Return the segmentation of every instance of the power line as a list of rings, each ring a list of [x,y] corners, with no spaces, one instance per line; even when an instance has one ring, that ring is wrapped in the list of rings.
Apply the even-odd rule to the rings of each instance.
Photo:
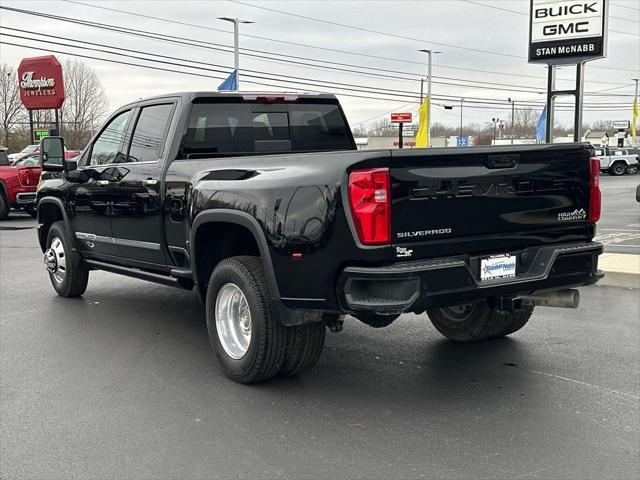
[[[611,2],[611,5],[613,5],[617,6],[621,8],[624,8],[640,12],[640,8],[637,8],[631,7],[617,3]]]
[[[187,68],[197,69],[219,73],[226,73],[230,67],[224,65],[214,64],[174,57],[137,50],[115,47],[97,43],[33,32],[27,32],[33,34],[51,38],[67,40],[81,44],[73,45],[54,41],[9,34],[3,34],[6,36],[26,40],[41,42],[47,41],[51,44],[74,48],[82,48],[93,51],[132,58],[138,60],[148,61],[172,65]],[[319,86],[331,88],[390,96],[416,98],[416,92],[365,85],[338,82],[319,79],[278,74],[278,78],[286,78],[289,82],[315,87]],[[156,57],[164,59],[183,61],[208,66],[206,67],[196,67],[192,65],[163,61],[110,51],[99,48],[86,47],[86,45],[98,46],[121,51]],[[497,102],[502,105],[505,100],[479,97],[468,97],[468,102],[481,104]],[[245,77],[256,78],[255,74],[272,76],[276,75],[269,72],[250,70],[245,70]],[[458,97],[447,95],[441,95],[437,98],[450,101]],[[15,31],[19,29],[0,26],[2,29]],[[210,68],[211,66],[219,68],[223,70]],[[525,104],[525,101],[520,101],[519,104]],[[272,81],[279,79],[267,78]]]
[[[65,37],[45,34],[28,30],[11,28],[11,27],[0,26],[2,28],[13,31],[74,42],[103,47],[147,55],[151,55],[162,58],[173,60],[185,61],[198,64],[223,68],[230,68],[225,65],[220,65],[189,59],[178,57],[173,57],[164,55],[119,47]],[[278,74],[281,77],[305,80],[318,81],[350,86],[356,86],[376,90],[381,90],[404,93],[414,94],[414,91],[401,90],[396,88],[390,89],[374,86],[365,86],[310,78]],[[469,85],[434,81],[434,83],[449,86],[463,87],[473,89],[477,88],[493,90],[518,91],[529,93],[536,93],[543,94],[544,90],[527,90],[507,89],[493,86],[489,87],[475,84]],[[598,92],[585,92],[590,95],[611,96],[621,96],[626,97],[629,95],[619,95],[615,94],[607,95],[601,94],[599,90]],[[246,72],[274,75],[269,72],[246,69]],[[630,87],[628,85],[622,85],[614,88]],[[30,37],[25,37],[16,36],[17,38],[28,39]],[[396,80],[396,77],[386,76],[386,78],[391,78]],[[447,79],[451,77],[434,77],[435,78],[443,78]],[[229,53],[232,50],[221,50]],[[469,98],[483,98],[481,97],[468,97]],[[500,84],[504,86],[508,86],[508,84]],[[468,81],[465,78],[461,81]],[[312,66],[312,64],[304,64]]]
[[[113,47],[102,44],[100,44],[33,32],[28,32],[51,38],[71,40],[82,45],[73,45],[49,40],[45,40],[10,34],[4,34],[5,36],[16,38],[23,40],[29,40],[39,42],[48,42],[55,45],[74,48],[82,48],[88,50],[132,58],[138,60],[143,60],[188,68],[195,68],[216,73],[227,73],[230,66],[201,62],[136,50],[128,49],[120,47]],[[372,86],[352,84],[294,76],[278,74],[277,77],[288,79],[289,82],[312,86],[319,86],[318,83],[327,84],[332,88],[338,88],[348,90],[354,90],[348,87],[356,87],[358,91],[365,89],[374,91],[369,93],[378,93],[384,95],[402,96],[414,98],[418,98],[416,92],[410,91]],[[170,60],[187,61],[195,64],[208,65],[209,67],[198,67],[136,56],[106,50],[98,48],[87,47],[86,45],[90,45],[99,46],[116,50],[157,57]],[[268,72],[247,69],[243,69],[243,74],[245,77],[256,78],[252,73],[274,76],[275,74]],[[9,27],[0,27],[4,29],[17,30]],[[224,70],[209,68],[211,66],[220,68]],[[478,97],[474,97],[480,100],[485,100],[484,98]],[[443,95],[442,98],[449,97],[449,95]],[[496,100],[498,99],[485,99],[487,100]]]
[[[454,48],[481,53],[517,58],[527,58],[520,55],[471,48],[458,45],[450,44],[400,35],[388,32],[380,31],[362,27],[355,26],[307,16],[284,11],[262,6],[252,4],[237,0],[227,0],[227,1],[241,5],[263,10],[313,21],[342,27],[396,38],[441,46],[450,48]],[[598,67],[601,68],[613,68],[611,67]],[[619,33],[628,33],[626,32],[616,32]],[[523,12],[515,12],[520,14]]]
[[[471,85],[457,83],[443,82],[434,80],[433,83],[449,86],[462,87],[475,89],[500,90],[511,92],[534,93],[543,93],[543,90],[526,86],[500,83],[501,87],[495,86],[495,82],[492,86],[478,85],[490,82],[463,79],[452,77],[433,76],[433,78],[448,80],[468,82],[474,83]],[[247,56],[283,63],[294,64],[344,72],[374,76],[377,78],[386,78],[411,82],[416,82],[419,78],[419,74],[412,74],[418,76],[414,79],[368,72],[361,72],[356,70],[331,67],[302,62],[289,61],[247,53]],[[0,26],[0,28],[36,35],[96,45],[111,48],[120,48],[107,45],[94,43],[75,39],[67,37],[55,36],[27,30]],[[221,48],[207,47],[199,45],[192,45],[201,48],[207,48],[231,54],[232,50],[225,48]],[[201,62],[193,60],[187,60],[192,62],[216,66],[208,62]],[[354,66],[360,68],[371,68],[369,67],[364,67]],[[206,42],[211,45],[220,45]],[[500,88],[502,87],[515,87],[513,88]],[[251,71],[244,68],[243,71]],[[402,91],[395,88],[394,91]],[[174,59],[176,57],[165,57]],[[134,49],[129,51],[136,52]],[[404,73],[411,74],[409,71]]]
[[[136,67],[188,75],[208,78],[223,79],[226,77],[190,72],[162,67],[143,65],[136,63],[98,57],[60,50],[43,47],[19,44],[4,41],[0,41],[1,44],[48,52],[59,53],[76,57],[127,65]],[[398,101],[391,98],[375,97],[368,95],[360,95],[352,93],[336,93],[339,95],[350,97],[376,100],[383,101]],[[503,110],[508,110],[510,106],[488,106],[468,104],[467,108],[476,109]],[[264,86],[274,87],[279,89],[288,88],[290,85],[285,86],[273,83],[267,83],[263,81],[249,80],[244,80],[248,83]],[[277,79],[268,78],[255,75],[251,77],[269,82],[278,81]],[[602,111],[617,111],[622,109],[612,107]],[[319,93],[331,93],[320,90],[313,90]],[[154,61],[151,59],[140,59],[144,61]],[[419,104],[417,100],[409,103]],[[590,110],[592,109],[585,106],[585,110]],[[293,82],[297,84],[303,82]],[[74,47],[78,49],[83,47]],[[187,66],[187,68],[197,68],[191,67]],[[369,92],[360,92],[363,93],[371,93]]]
[[[385,36],[423,43],[427,43],[443,47],[454,48],[481,53],[503,56],[514,58],[525,58],[519,55],[472,48],[434,41],[412,37],[356,26],[346,24],[307,16],[303,15],[248,3],[236,0],[227,0],[233,3],[262,10],[316,22],[326,24],[337,26],[349,29],[367,32]]]
[[[350,51],[287,41],[266,37],[242,33],[242,36],[300,47],[321,50],[324,52],[332,52],[375,59],[379,59],[402,63],[424,66],[422,62]],[[138,17],[151,19],[174,24],[178,24],[208,30],[226,33],[232,33],[231,31],[159,17],[147,15],[129,11],[105,7],[81,2],[73,0],[60,0],[65,2],[103,10],[116,12]],[[514,73],[438,64],[434,64],[435,67],[449,69],[518,77],[546,79],[546,76],[538,76]],[[84,21],[67,17],[43,14],[36,12],[7,7],[0,7],[1,8],[21,13],[43,16],[64,21],[84,22]],[[251,51],[278,55],[301,59],[309,59],[306,57],[300,57],[272,52],[251,49],[241,48],[241,50]],[[588,83],[615,84],[614,82],[610,82],[593,80],[584,80]],[[310,60],[335,63],[329,60],[321,59],[312,59]],[[193,39],[189,39],[192,41],[206,43],[211,43]],[[618,69],[614,67],[597,67],[603,68]],[[376,69],[373,67],[363,67],[361,68]],[[102,24],[93,24],[98,28]],[[145,32],[157,35],[163,35],[151,32]],[[125,29],[127,27],[115,27]],[[171,37],[174,38],[183,38],[181,37]]]
[[[32,14],[38,16],[79,24],[96,28],[100,28],[110,30],[115,32],[163,41],[168,41],[174,43],[219,51],[227,53],[231,51],[227,45],[205,42],[182,37],[177,37],[123,27],[105,24],[97,24],[93,22],[48,14],[20,10],[0,6],[0,9],[16,10],[20,13]],[[473,83],[471,85],[455,83],[434,81],[436,83],[447,86],[468,88],[475,89],[503,90],[509,92],[520,91],[518,92],[540,93],[540,90],[535,90],[535,87],[519,86],[508,84],[501,84],[504,86],[516,87],[514,88],[506,88],[496,87],[494,83],[490,86],[480,85],[482,83],[489,83],[489,82],[455,78],[456,77],[433,77]],[[360,75],[364,74],[379,77],[393,78],[395,80],[400,79],[411,82],[416,80],[408,78],[362,72],[355,70],[331,67],[304,62],[298,62],[269,57],[250,53],[246,53],[246,55],[270,61],[274,61],[282,63],[289,63],[332,70],[338,70],[353,73]],[[356,68],[365,68],[375,70],[375,68],[357,65],[352,66]],[[23,30],[23,31],[37,35],[48,36],[45,34]],[[403,72],[410,75],[419,75],[409,72]],[[78,41],[78,40],[66,38],[71,41]],[[55,38],[64,38],[66,37],[52,37]],[[350,64],[340,64],[343,65],[352,65]],[[253,51],[257,50],[246,49]],[[3,27],[10,29],[10,27]],[[96,44],[102,46],[106,45]],[[315,61],[315,59],[309,59]]]
[[[35,12],[30,12],[39,16],[77,23],[92,27],[105,29],[136,36],[140,36],[153,39],[203,48],[225,52],[231,52],[226,45],[197,41],[208,46],[191,43],[193,40],[182,37],[176,37],[110,25],[102,25],[91,22],[73,19]],[[541,91],[533,87],[501,83],[502,86],[514,88],[506,88],[496,87],[494,82],[491,86],[479,85],[491,82],[452,77],[433,76],[436,78],[466,82],[472,82],[472,85],[458,84],[434,81],[436,83],[467,88],[474,88],[494,90],[503,90],[509,92],[517,91],[527,93],[537,93]],[[331,67],[303,62],[292,61],[258,55],[250,53],[246,53],[247,56],[284,63],[289,63],[326,69],[343,71],[356,74],[390,78],[413,82],[417,80],[403,77],[375,74],[349,69]],[[365,68],[375,70],[380,70],[373,67],[369,67],[356,65],[351,65],[355,68]],[[400,72],[410,75],[420,75],[409,72]],[[225,47],[223,48],[217,48],[216,46]],[[382,70],[384,71],[391,72],[391,70]],[[178,39],[188,41],[178,41]],[[351,64],[339,64],[342,65],[349,65]],[[9,7],[0,7],[9,9]],[[167,40],[168,37],[173,40]],[[162,35],[163,39],[158,36]],[[36,32],[29,32],[36,34]]]
[[[521,15],[529,17],[529,14],[518,10],[514,10],[487,4],[475,1],[469,0],[458,0],[463,2],[479,6],[493,9]],[[635,20],[609,15],[609,18],[637,23],[640,23],[640,22]],[[636,36],[640,36],[640,34],[611,29],[608,31],[622,34],[626,34]]]

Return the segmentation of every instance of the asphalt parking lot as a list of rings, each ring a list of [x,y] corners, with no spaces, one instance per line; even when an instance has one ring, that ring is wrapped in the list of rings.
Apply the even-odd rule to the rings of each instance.
[[[44,270],[31,219],[18,216],[0,226],[0,478],[581,478],[638,478],[640,471],[640,291],[606,287],[583,288],[580,310],[538,309],[529,325],[510,338],[462,346],[442,339],[424,316],[406,315],[387,329],[376,330],[349,319],[342,334],[329,334],[319,366],[300,378],[282,379],[255,386],[242,386],[227,380],[210,352],[201,306],[194,294],[101,272],[92,272],[85,297],[68,301],[55,295]]]
[[[635,191],[640,179],[640,175],[631,175],[619,177],[613,177],[603,173],[601,177],[601,188],[603,196],[602,213],[601,219],[598,223],[598,233],[597,240],[602,242],[605,246],[605,251],[612,253],[640,254],[640,204],[635,201]]]

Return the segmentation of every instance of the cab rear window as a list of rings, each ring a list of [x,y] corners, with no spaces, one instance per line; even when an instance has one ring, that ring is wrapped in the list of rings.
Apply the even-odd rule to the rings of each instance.
[[[342,112],[337,104],[306,104],[302,103],[280,104],[265,104],[257,102],[229,103],[196,103],[192,105],[187,133],[182,144],[182,154],[188,158],[210,156],[223,156],[269,152],[285,152],[347,150],[353,149],[353,141]]]

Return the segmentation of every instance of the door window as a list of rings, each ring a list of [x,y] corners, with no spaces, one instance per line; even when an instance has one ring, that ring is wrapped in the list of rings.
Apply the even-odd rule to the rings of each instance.
[[[161,158],[166,137],[166,131],[170,121],[173,108],[173,104],[163,104],[143,107],[137,121],[130,146],[128,157],[128,162],[141,162],[156,161]]]
[[[88,165],[103,165],[117,161],[124,156],[120,149],[124,135],[128,119],[131,111],[129,110],[119,114],[111,120],[105,129],[101,133],[94,143],[91,152]]]

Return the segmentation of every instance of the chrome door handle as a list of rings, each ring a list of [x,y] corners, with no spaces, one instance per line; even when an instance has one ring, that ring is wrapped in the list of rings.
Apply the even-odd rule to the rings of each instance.
[[[97,180],[95,183],[99,185],[108,185],[111,183],[107,180]]]
[[[144,179],[146,180],[142,180],[142,184],[146,186],[155,186],[158,182],[158,180],[154,179]]]

